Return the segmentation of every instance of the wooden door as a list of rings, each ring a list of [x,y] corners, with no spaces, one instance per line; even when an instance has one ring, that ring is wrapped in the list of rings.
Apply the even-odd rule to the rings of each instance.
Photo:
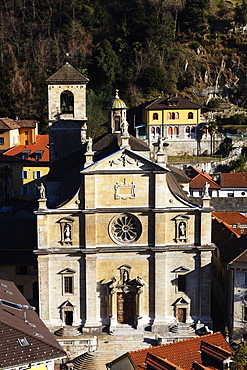
[[[177,313],[177,317],[179,322],[181,322],[185,323],[186,321],[186,308],[178,308]]]
[[[65,324],[71,326],[72,326],[73,322],[73,311],[64,311],[65,319]]]
[[[126,323],[133,324],[135,321],[135,293],[118,293],[117,298],[117,321],[120,323]]]

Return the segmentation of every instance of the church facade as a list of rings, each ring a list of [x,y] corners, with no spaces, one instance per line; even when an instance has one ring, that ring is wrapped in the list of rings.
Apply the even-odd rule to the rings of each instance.
[[[41,194],[37,211],[38,247],[35,252],[38,256],[40,304],[40,317],[52,331],[68,326],[78,328],[84,333],[96,334],[104,331],[114,334],[119,328],[130,327],[138,331],[148,330],[162,335],[168,338],[178,337],[179,327],[194,327],[199,322],[211,327],[210,303],[211,291],[211,257],[214,247],[211,241],[211,214],[210,199],[205,189],[202,207],[192,203],[185,193],[188,188],[188,179],[183,172],[166,164],[165,148],[161,139],[158,144],[155,162],[148,158],[148,148],[128,133],[128,124],[124,115],[119,114],[120,119],[116,119],[117,130],[111,125],[111,132],[93,143],[90,138],[81,143],[81,149],[64,158],[55,162],[48,176],[46,186],[46,194]],[[62,127],[68,126],[73,119],[65,117]],[[53,129],[53,143],[57,139]],[[59,121],[64,119],[59,111]],[[71,128],[66,131],[69,139],[70,132]],[[73,118],[76,122],[76,111]]]

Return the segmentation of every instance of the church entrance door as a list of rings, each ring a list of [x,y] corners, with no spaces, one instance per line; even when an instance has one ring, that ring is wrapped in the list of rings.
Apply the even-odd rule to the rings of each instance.
[[[185,323],[186,321],[186,308],[178,308],[177,313],[179,323],[180,322]]]
[[[135,293],[129,292],[131,293],[125,293],[127,294],[120,292],[122,293],[117,293],[117,319],[118,323],[122,323],[133,324],[135,321]]]
[[[72,326],[73,322],[73,311],[64,311],[65,323],[67,325]]]

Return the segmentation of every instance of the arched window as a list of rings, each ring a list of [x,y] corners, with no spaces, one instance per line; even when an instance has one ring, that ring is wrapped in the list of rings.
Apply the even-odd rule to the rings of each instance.
[[[153,120],[158,120],[158,113],[153,113]]]
[[[193,119],[193,112],[189,112],[188,115],[188,119]]]
[[[168,112],[167,117],[168,120],[172,119],[171,118],[171,114],[172,113]]]
[[[60,100],[61,112],[64,113],[73,113],[74,111],[74,98],[73,93],[67,90],[66,90],[61,93]]]
[[[120,116],[114,116],[115,130],[116,131],[121,131],[120,124]]]
[[[156,135],[160,135],[160,127],[156,127]]]
[[[175,119],[179,119],[179,113],[177,111],[175,114]]]
[[[175,120],[176,119],[176,115],[175,112],[172,112],[171,115],[171,119]]]
[[[188,125],[185,130],[186,134],[189,135],[190,133],[190,127]]]
[[[172,137],[173,133],[173,131],[172,127],[168,127],[168,136]]]
[[[153,127],[151,127],[151,137],[153,137],[154,139],[155,135],[155,128]]]
[[[195,126],[191,127],[191,137],[194,138],[195,138],[195,127],[193,127]]]
[[[178,127],[174,127],[174,136],[177,136],[177,138],[179,134],[179,130]]]

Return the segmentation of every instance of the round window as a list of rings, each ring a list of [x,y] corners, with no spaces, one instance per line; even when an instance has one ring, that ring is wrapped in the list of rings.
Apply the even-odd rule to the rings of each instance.
[[[109,227],[109,233],[111,238],[115,243],[120,244],[129,244],[134,242],[138,240],[141,234],[142,228],[141,229],[141,224],[139,220],[136,216],[126,213],[124,213],[114,217],[110,222]]]
[[[241,192],[241,195],[244,196],[245,196],[245,192]]]

